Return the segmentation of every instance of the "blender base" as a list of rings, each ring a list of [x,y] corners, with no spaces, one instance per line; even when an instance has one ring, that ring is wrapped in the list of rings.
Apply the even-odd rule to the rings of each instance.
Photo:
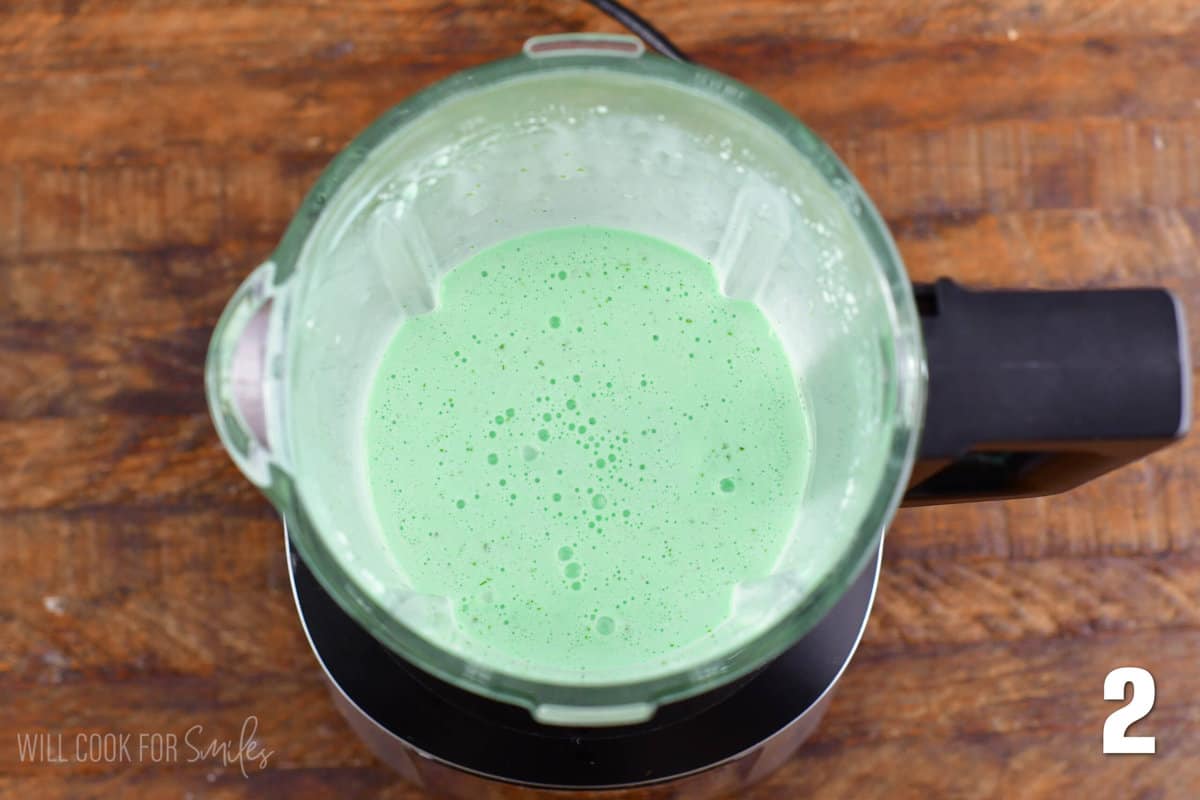
[[[832,691],[860,641],[873,599],[880,566],[881,548],[827,615],[791,648],[757,672],[723,689],[664,707],[650,721],[638,725],[606,728],[567,728],[537,724],[526,710],[464,691],[409,665],[369,635],[328,596],[293,547],[285,533],[290,575],[301,624],[330,686],[335,705],[375,755],[410,781],[436,796],[466,798],[560,796],[562,792],[603,792],[604,798],[618,798],[635,789],[639,800],[713,797],[750,785],[778,768],[814,730],[828,707]]]

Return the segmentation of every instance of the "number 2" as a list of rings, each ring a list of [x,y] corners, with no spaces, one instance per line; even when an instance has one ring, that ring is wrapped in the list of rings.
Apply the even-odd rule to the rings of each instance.
[[[1155,698],[1155,683],[1150,671],[1137,667],[1120,667],[1109,672],[1104,681],[1104,700],[1123,700],[1127,683],[1133,686],[1129,703],[1109,715],[1105,722],[1103,730],[1103,754],[1154,754],[1156,746],[1155,736],[1127,736],[1126,732],[1130,725],[1145,717],[1153,709]]]

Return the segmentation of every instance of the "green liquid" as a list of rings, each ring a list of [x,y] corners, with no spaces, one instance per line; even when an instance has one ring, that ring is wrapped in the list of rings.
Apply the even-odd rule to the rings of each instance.
[[[469,259],[444,277],[437,310],[404,321],[386,351],[370,392],[365,432],[369,483],[385,539],[415,590],[451,599],[460,650],[475,650],[529,678],[568,671],[579,677],[673,664],[684,647],[691,663],[729,645],[713,633],[732,613],[735,584],[769,576],[795,524],[809,453],[804,405],[783,346],[757,305],[722,296],[711,264],[661,240],[620,230],[580,227],[544,231],[502,243]]]

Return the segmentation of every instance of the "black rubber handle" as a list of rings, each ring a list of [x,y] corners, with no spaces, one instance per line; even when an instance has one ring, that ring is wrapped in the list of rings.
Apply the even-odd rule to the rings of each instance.
[[[905,504],[912,505],[1046,495],[1069,489],[1145,455],[1185,435],[1190,423],[1190,375],[1185,321],[1177,299],[1166,289],[1059,291],[968,290],[946,279],[915,287],[930,375],[925,427]]]

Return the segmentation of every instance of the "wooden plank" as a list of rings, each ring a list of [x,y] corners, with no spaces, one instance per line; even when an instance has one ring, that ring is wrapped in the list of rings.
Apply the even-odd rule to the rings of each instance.
[[[0,260],[0,324],[15,329],[22,325],[41,325],[53,334],[52,328],[93,328],[106,333],[148,336],[212,325],[240,283],[258,263],[268,257],[275,243],[274,238],[248,239],[234,238],[198,246],[170,245],[143,251],[122,250],[14,256]],[[40,345],[24,337],[31,350]]]
[[[1084,750],[1099,756],[1100,735],[1104,719],[1116,707],[1102,699],[1105,674],[1116,665],[1137,663],[1159,677],[1156,707],[1144,725],[1179,746],[1183,737],[1195,742],[1198,737],[1182,735],[1197,716],[1193,703],[1200,679],[1190,665],[1200,653],[1200,631],[1188,630],[1165,636],[1155,631],[1016,642],[990,642],[963,648],[910,648],[899,658],[904,667],[897,670],[894,654],[875,655],[868,641],[839,686],[839,696],[854,699],[840,705],[816,738],[815,742],[876,742],[914,737],[953,740],[980,736],[1072,734],[1077,746],[1068,750],[1078,759]]]
[[[726,38],[695,53],[700,62],[745,80],[829,136],[861,135],[873,130],[1023,119],[1040,120],[1119,116],[1129,121],[1196,119],[1200,112],[1196,99],[1177,89],[1200,81],[1200,37],[1156,35],[923,43],[815,42],[800,48],[792,37],[772,33],[737,39]],[[153,76],[85,77],[78,81],[28,79],[0,82],[0,129],[56,130],[54,137],[13,137],[0,142],[0,162],[68,163],[82,153],[94,160],[152,156],[161,150],[200,145],[228,153],[255,153],[271,146],[298,153],[323,142],[336,149],[390,106],[465,64],[460,58],[449,64],[444,53],[415,55],[399,49],[377,62],[348,59],[303,62],[293,67],[224,74],[219,66],[204,74],[158,79]],[[519,39],[497,52],[472,51],[472,64],[517,51]],[[131,141],[123,132],[142,129],[144,138]]]
[[[44,416],[78,416],[99,413],[126,413],[144,415],[191,415],[204,414],[203,367],[211,332],[210,324],[187,327],[178,326],[163,332],[97,330],[93,325],[47,325],[17,322],[0,326],[0,345],[10,353],[0,364],[0,381],[13,388],[3,400],[4,417],[17,419]]]
[[[917,560],[886,557],[867,639],[872,656],[904,657],[954,645],[1010,642],[1016,647],[1037,647],[1037,640],[1082,639],[1100,634],[1161,630],[1178,636],[1200,628],[1200,565],[1194,552],[1185,554],[1091,558],[1055,557],[1013,561],[944,559]]]
[[[831,142],[887,217],[898,219],[957,216],[1048,209],[1133,210],[1151,208],[1194,209],[1200,189],[1200,149],[1194,144],[1200,131],[1200,119],[1139,121],[1117,119],[1023,120],[979,122],[917,129],[881,130],[831,137]]]
[[[64,419],[45,419],[0,423],[0,450],[6,454],[7,470],[0,474],[0,512],[35,509],[73,510],[105,505],[140,506],[201,509],[218,504],[234,507],[261,503],[260,495],[237,471],[218,441],[206,413],[180,417],[161,417],[102,415]]]
[[[129,592],[173,591],[172,580],[201,573],[216,592],[240,587],[250,592],[291,593],[282,548],[282,527],[278,516],[265,499],[258,503],[173,511],[159,507],[96,506],[70,511],[60,509],[7,513],[0,523],[7,546],[0,553],[0,569],[7,574],[20,574],[23,581],[12,587],[0,601],[10,612],[17,605],[34,604],[36,615],[45,610],[53,616],[89,612],[82,606],[99,601],[123,602]],[[47,595],[58,596],[59,603],[43,603]]]
[[[1107,757],[1100,755],[1099,728],[1081,734],[967,736],[942,739],[934,737],[851,746],[840,743],[824,746],[814,743],[805,748],[790,764],[749,795],[757,800],[789,800],[796,797],[853,797],[857,800],[925,800],[929,798],[1083,798],[1135,797],[1189,800],[1200,788],[1192,771],[1177,766],[1190,763],[1200,752],[1200,747],[1184,725],[1176,725],[1164,735],[1173,745],[1158,758]]]
[[[474,51],[512,50],[531,33],[576,30],[624,31],[619,25],[582,4],[538,0],[507,10],[485,0],[458,2],[450,15],[437,0],[416,0],[400,6],[382,1],[332,5],[316,0],[246,4],[226,0],[182,7],[173,2],[95,3],[65,11],[61,0],[45,0],[12,8],[0,39],[0,54],[11,67],[9,74],[38,76],[85,67],[93,74],[171,75],[200,62],[234,70],[238,64],[269,69],[302,59],[342,59],[378,60],[398,51],[443,58],[430,43],[468,39]],[[878,4],[863,0],[818,0],[801,4],[746,0],[734,6],[692,3],[684,0],[639,3],[637,9],[686,49],[715,48],[727,40],[751,37],[770,31],[799,43],[824,40],[848,40],[945,42],[979,38],[1005,41],[1044,35],[1100,36],[1125,33],[1186,34],[1198,28],[1194,5],[1184,0],[1163,0],[1150,4],[1126,0],[1082,0],[1078,2],[1030,4],[1022,0],[1000,0],[981,6],[969,0],[949,0],[934,6],[915,0]],[[219,56],[220,50],[234,48],[239,58],[235,66]],[[35,37],[47,45],[46,51],[33,50],[27,43]]]
[[[17,233],[10,238],[7,252],[37,255],[59,255],[82,252],[150,252],[168,256],[194,248],[212,248],[227,242],[250,239],[264,241],[277,239],[332,155],[322,155],[315,159],[276,152],[268,157],[248,158],[233,166],[227,159],[189,147],[180,151],[171,163],[161,164],[142,161],[91,165],[84,164],[46,168],[22,163],[7,170],[11,179],[0,193],[0,197],[8,196],[9,216],[16,220]]]
[[[106,800],[135,790],[139,800],[177,800],[181,798],[213,798],[217,800],[260,800],[264,797],[313,798],[343,797],[348,798],[372,797],[378,800],[428,800],[425,793],[398,780],[394,772],[378,763],[353,763],[324,768],[271,769],[244,779],[236,766],[218,767],[179,765],[132,771],[110,771],[87,775],[58,775],[51,769],[16,778],[0,777],[0,798],[18,800],[34,797],[44,800]],[[367,761],[365,751],[358,757],[358,762]],[[341,735],[351,737],[346,729]]]
[[[0,573],[23,576],[0,600],[0,683],[9,686],[102,680],[147,680],[169,676],[293,672],[315,666],[298,624],[286,567],[281,523],[263,502],[259,508],[209,510],[186,514],[123,508],[91,509],[75,513],[31,512],[9,515],[0,526],[6,545],[0,556]]]
[[[1186,303],[1194,297],[1196,282],[1191,279],[1200,253],[1200,213],[1167,208],[1108,212],[1085,209],[1077,210],[933,217],[894,218],[892,228],[911,277],[918,282],[945,275],[978,286],[1017,285],[1057,288],[1160,284],[1179,292]]]

